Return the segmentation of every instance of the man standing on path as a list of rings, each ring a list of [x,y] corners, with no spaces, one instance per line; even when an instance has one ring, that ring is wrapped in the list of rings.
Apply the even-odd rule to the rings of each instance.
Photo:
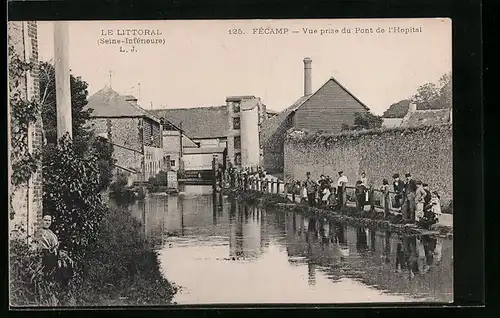
[[[339,175],[337,192],[338,194],[338,202],[339,210],[343,211],[344,207],[345,207],[347,198],[346,193],[346,188],[348,180],[346,176],[345,177],[342,170],[338,172]]]
[[[413,180],[410,173],[405,173],[406,181],[404,191],[403,216],[403,221],[407,224],[415,222],[415,194],[417,187],[415,180]]]
[[[316,191],[317,183],[312,180],[311,178],[311,174],[312,173],[308,172],[306,174],[307,177],[305,182],[306,190],[307,190],[308,202],[310,207],[314,207],[315,205],[316,195]]]
[[[393,187],[395,194],[395,208],[399,209],[402,207],[402,203],[404,200],[403,196],[404,192],[404,185],[402,181],[401,181],[398,173],[397,173],[393,175],[394,182],[393,183]]]
[[[365,189],[369,189],[370,188],[368,184],[368,180],[365,172],[362,172],[361,175],[360,182],[361,180],[362,184],[365,188]],[[365,202],[369,202],[369,191],[366,191],[365,194]]]
[[[424,216],[424,207],[425,199],[427,195],[425,190],[424,189],[421,181],[418,181],[417,183],[416,181],[417,187],[415,194],[416,209],[415,214],[415,218],[417,222]]]

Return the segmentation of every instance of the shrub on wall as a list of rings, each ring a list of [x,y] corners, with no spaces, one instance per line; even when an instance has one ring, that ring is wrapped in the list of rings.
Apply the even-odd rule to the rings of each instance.
[[[407,172],[411,172],[414,178],[428,183],[431,191],[436,190],[440,193],[442,200],[442,208],[446,210],[453,194],[452,150],[452,124],[443,124],[428,126],[404,127],[344,132],[340,134],[317,133],[302,131],[295,131],[287,135],[285,146],[285,181],[304,178],[306,171],[310,171],[314,177],[324,174],[336,175],[337,170],[343,169],[352,186],[361,172],[365,171],[370,182],[377,186],[381,185],[383,177],[391,181],[391,176],[395,173],[402,175]]]

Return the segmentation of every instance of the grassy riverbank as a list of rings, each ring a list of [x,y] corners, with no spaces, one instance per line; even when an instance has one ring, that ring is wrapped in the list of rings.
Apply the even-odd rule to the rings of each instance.
[[[234,196],[239,200],[251,204],[257,204],[266,207],[270,207],[302,214],[306,216],[320,216],[332,220],[337,221],[351,225],[356,226],[374,227],[391,231],[399,234],[412,235],[416,235],[426,233],[425,230],[406,226],[402,224],[395,224],[385,219],[361,217],[356,208],[347,206],[343,215],[336,211],[318,208],[312,208],[304,204],[293,203],[288,199],[280,195],[267,193],[262,193],[255,191],[238,191],[224,190],[225,193]],[[453,233],[452,227],[441,225],[434,225],[431,230],[439,232],[440,235],[452,237]]]
[[[169,305],[177,291],[177,287],[162,277],[156,253],[151,245],[140,237],[141,224],[131,216],[127,210],[117,209],[110,209],[102,220],[95,240],[87,248],[87,252],[75,262],[76,275],[70,284],[69,293],[62,291],[53,281],[43,278],[39,271],[40,265],[40,255],[34,250],[30,250],[24,241],[11,241],[10,258],[11,306],[98,306],[129,305],[133,306],[142,305]]]

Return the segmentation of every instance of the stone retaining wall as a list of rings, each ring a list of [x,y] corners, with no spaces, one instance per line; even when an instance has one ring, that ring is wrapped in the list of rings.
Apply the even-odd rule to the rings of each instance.
[[[392,174],[399,173],[402,177],[407,172],[411,173],[415,179],[428,183],[431,191],[437,190],[441,197],[441,204],[443,209],[447,209],[453,200],[452,137],[452,125],[445,125],[411,128],[399,128],[376,131],[354,132],[338,135],[305,133],[298,131],[293,132],[286,137],[284,153],[284,177],[286,182],[305,179],[306,172],[310,171],[314,179],[319,178],[321,174],[328,175],[337,180],[339,170],[343,170],[349,180],[348,185],[353,186],[363,170],[372,185],[379,189],[382,184],[383,177],[387,179],[391,185],[392,192]]]

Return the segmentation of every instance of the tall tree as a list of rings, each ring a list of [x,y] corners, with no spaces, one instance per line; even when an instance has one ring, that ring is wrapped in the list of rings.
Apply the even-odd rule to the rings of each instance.
[[[438,102],[439,93],[439,89],[437,85],[433,83],[426,83],[418,88],[416,94],[412,97],[412,102],[416,104],[418,110],[425,110],[434,109]]]
[[[415,103],[418,110],[439,109],[452,108],[452,80],[451,73],[446,73],[440,77],[437,83],[427,83],[421,86],[417,89],[417,93],[408,99],[405,99],[393,104],[384,112],[383,117],[386,118],[403,118],[408,111],[409,105],[411,103]]]
[[[440,88],[439,93],[439,99],[438,97],[440,107],[443,108],[451,108],[452,106],[452,80],[451,73],[447,73],[442,76],[439,81]]]
[[[100,190],[104,190],[109,186],[112,176],[112,171],[114,162],[112,158],[112,148],[102,138],[95,138],[93,131],[88,124],[92,110],[86,109],[88,93],[88,83],[78,76],[70,75],[70,79],[73,139],[72,142],[75,153],[85,157],[91,153],[97,153],[100,175]],[[39,72],[39,84],[41,95],[42,118],[45,137],[48,144],[57,144],[57,119],[56,100],[55,77],[55,70],[53,65],[47,62],[41,62]]]
[[[84,109],[87,104],[88,89],[88,83],[81,79],[81,77],[70,76],[71,101],[72,115],[73,141],[76,151],[83,154],[87,151],[92,135],[91,129],[85,125],[90,118],[91,110]],[[46,62],[40,62],[39,83],[41,95],[42,113],[42,117],[44,128],[45,138],[49,144],[57,144],[57,121],[56,100],[55,77],[55,70],[54,66]]]
[[[382,117],[387,118],[403,118],[406,114],[408,112],[410,101],[409,99],[405,99],[393,104],[383,113]]]

